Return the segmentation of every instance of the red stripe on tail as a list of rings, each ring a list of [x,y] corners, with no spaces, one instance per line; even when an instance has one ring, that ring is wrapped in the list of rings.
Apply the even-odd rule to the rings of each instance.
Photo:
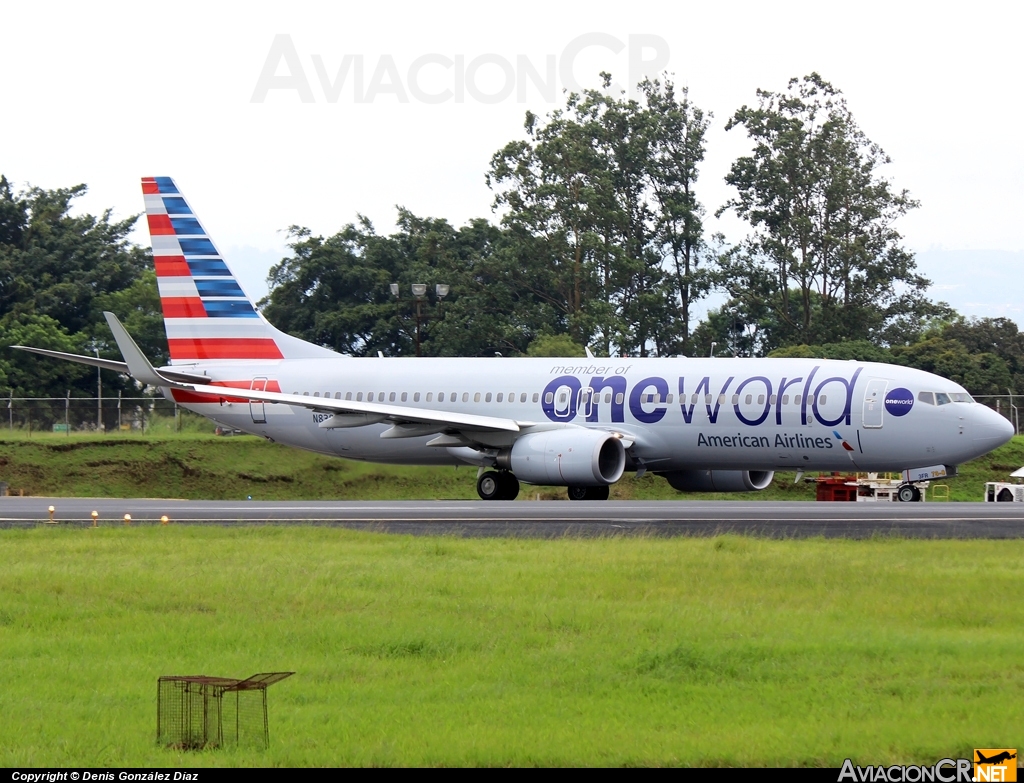
[[[163,297],[161,300],[162,309],[165,318],[206,318],[207,315],[201,299],[197,297]]]
[[[151,236],[168,235],[174,235],[174,230],[168,216],[164,215],[148,214],[147,217]]]
[[[155,268],[157,277],[191,277],[191,272],[185,260],[184,256],[155,256],[154,259]]]
[[[275,341],[269,338],[248,338],[244,339],[222,338],[177,338],[168,340],[171,360],[222,359],[280,359],[284,358]]]

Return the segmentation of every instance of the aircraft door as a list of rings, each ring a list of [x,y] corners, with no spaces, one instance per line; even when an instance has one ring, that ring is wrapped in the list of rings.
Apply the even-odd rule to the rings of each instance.
[[[250,411],[253,423],[258,424],[266,424],[265,402],[252,400],[250,402]],[[268,377],[257,377],[251,382],[250,390],[257,391],[266,391],[268,381]]]
[[[885,394],[888,384],[887,379],[870,379],[866,386],[864,399],[862,423],[863,428],[881,428],[883,424],[883,411]]]

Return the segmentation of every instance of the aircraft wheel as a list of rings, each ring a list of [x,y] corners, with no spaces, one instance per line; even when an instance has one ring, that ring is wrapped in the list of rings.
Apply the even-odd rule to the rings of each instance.
[[[897,491],[897,499],[902,502],[915,502],[920,501],[921,495],[920,490],[911,484],[904,484],[899,487]]]
[[[482,474],[477,481],[477,491],[481,499],[486,500],[498,500],[503,498],[503,492],[504,484],[501,473],[493,471],[489,471]]]
[[[505,500],[515,500],[519,493],[520,489],[520,484],[516,477],[511,472],[502,472],[498,474],[501,487],[501,494],[500,499]]]
[[[601,486],[582,486],[574,485],[567,488],[567,493],[570,500],[608,500],[610,489],[607,485]]]

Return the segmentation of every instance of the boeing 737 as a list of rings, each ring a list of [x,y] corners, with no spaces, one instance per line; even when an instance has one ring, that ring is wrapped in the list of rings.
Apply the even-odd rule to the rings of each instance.
[[[1009,441],[1014,431],[1007,419],[977,402],[959,384],[924,371],[880,363],[810,359],[736,358],[354,358],[277,331],[254,307],[171,177],[146,177],[142,185],[170,357],[169,365],[155,369],[113,314],[105,313],[124,362],[18,346],[36,353],[126,373],[184,407],[220,424],[291,446],[351,459],[400,464],[476,466],[478,493],[482,499],[514,500],[522,483],[567,486],[570,499],[603,499],[626,472],[654,472],[680,491],[747,491],[767,488],[776,470],[904,472],[900,500],[919,500],[918,482],[954,473],[957,466]]]

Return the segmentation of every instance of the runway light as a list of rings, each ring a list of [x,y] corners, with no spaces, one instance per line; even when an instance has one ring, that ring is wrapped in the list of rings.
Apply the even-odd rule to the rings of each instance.
[[[131,515],[126,513],[123,518],[124,520],[124,524],[126,525],[130,525],[131,523]]]
[[[99,513],[95,510],[91,512],[92,524],[93,527],[97,527],[98,514]]]
[[[51,504],[48,508],[49,518],[49,524],[56,524],[54,518],[55,507]]]
[[[169,520],[167,516],[166,515],[162,515],[160,519],[161,525],[165,525],[168,524]]]

